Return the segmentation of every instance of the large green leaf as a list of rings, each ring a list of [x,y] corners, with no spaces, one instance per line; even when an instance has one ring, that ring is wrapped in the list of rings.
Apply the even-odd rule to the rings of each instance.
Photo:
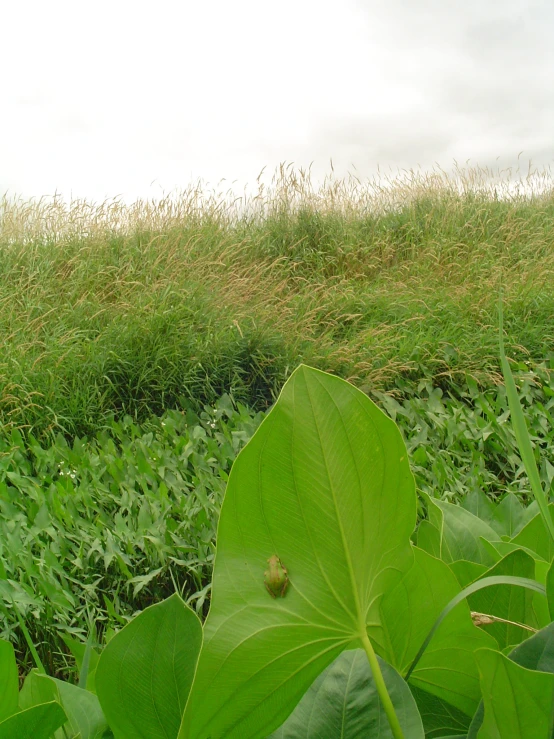
[[[449,564],[449,567],[456,577],[461,587],[465,587],[479,578],[482,577],[487,570],[487,566],[464,560],[458,560]]]
[[[12,644],[4,640],[0,640],[0,722],[7,718],[17,711],[18,707],[18,695],[19,691],[18,672],[13,648]]]
[[[547,672],[554,673],[554,623],[551,623],[521,644],[516,647],[509,655],[510,659],[520,665],[529,669]]]
[[[511,542],[514,545],[525,547],[531,550],[548,563],[552,562],[554,558],[554,543],[544,523],[543,515],[539,513],[530,521],[524,527]],[[554,504],[550,504],[547,509],[551,518],[554,518]]]
[[[461,507],[450,503],[425,496],[428,503],[428,514],[430,522],[438,529],[440,536],[440,558],[448,563],[460,560],[464,560],[491,566],[496,561],[489,549],[483,543],[482,539],[493,542],[499,538],[495,530],[484,521],[469,511]]]
[[[361,392],[341,379],[302,365],[291,375],[278,400],[232,468],[219,523],[211,609],[205,625],[205,641],[180,736],[201,739],[264,737],[281,725],[320,672],[344,650],[363,646],[371,653],[366,634],[373,635],[380,626],[379,602],[411,561],[409,538],[415,525],[416,497],[404,443],[396,425]],[[263,584],[270,557],[278,556],[291,581],[284,597],[272,598]]]
[[[520,624],[535,628],[538,626],[533,607],[533,592],[525,588],[508,584],[497,584],[471,594],[468,599],[471,610],[486,616],[491,616],[504,620],[482,625],[481,628],[495,638],[501,650],[510,645],[517,644],[530,636],[530,631],[515,624]],[[535,560],[522,550],[516,550],[509,554],[487,571],[482,577],[493,577],[505,575],[533,579],[535,574]]]
[[[417,546],[435,557],[440,558],[441,548],[441,535],[437,527],[432,524],[428,519],[424,519],[418,524],[416,538]]]
[[[446,564],[423,551],[415,548],[413,566],[404,576],[399,584],[385,595],[382,602],[382,613],[383,633],[380,638],[380,653],[404,676],[441,612],[461,590],[454,575]],[[474,658],[474,651],[484,647],[496,648],[496,640],[473,626],[469,606],[462,600],[448,615],[439,626],[417,666],[410,678],[409,683],[447,702],[470,716],[474,713],[480,698],[479,677]]]
[[[531,670],[554,673],[554,623],[551,623],[515,648],[509,655],[509,659],[521,666]],[[484,716],[484,709],[482,701],[471,723],[467,739],[477,739],[479,731],[482,725]]]
[[[75,685],[52,678],[40,676],[42,680],[49,679],[54,682],[59,694],[59,700],[68,718],[69,725],[75,736],[81,739],[101,739],[108,728],[108,724],[102,710],[98,699],[96,695]]]
[[[55,684],[48,676],[40,672],[36,669],[32,669],[27,675],[24,681],[23,686],[19,695],[19,708],[26,709],[45,703],[55,701],[59,703],[59,694]]]
[[[93,693],[66,682],[45,675],[33,669],[26,677],[20,696],[20,707],[26,709],[48,702],[55,701],[61,705],[67,717],[67,723],[55,735],[56,739],[102,739],[108,727],[98,699]]]
[[[476,657],[481,677],[484,709],[484,719],[478,734],[479,739],[545,739],[551,736],[554,683],[554,675],[549,673],[533,671],[520,666],[499,652],[487,649],[477,651]]]
[[[169,598],[144,610],[110,640],[101,655],[96,671],[96,690],[101,705],[116,739],[174,739],[178,733],[181,719],[190,690],[202,641],[202,629],[196,614],[175,594]]]
[[[392,739],[393,735],[374,683],[367,656],[362,649],[345,651],[317,678],[284,724],[271,735],[270,739],[320,739],[327,736],[336,739]],[[412,739],[424,739],[424,733],[421,718],[409,688],[398,672],[382,660],[378,661],[405,737]]]
[[[470,723],[470,717],[466,714],[445,701],[413,685],[411,691],[418,707],[425,731],[425,739],[439,739],[448,735],[465,735]]]
[[[0,723],[0,739],[50,739],[56,730],[66,723],[67,718],[60,704],[54,701],[34,706],[13,715]]]
[[[488,524],[500,536],[514,537],[523,527],[538,511],[537,503],[533,502],[530,506],[524,507],[515,494],[511,493],[506,494],[498,504],[493,503],[491,499],[480,490],[473,490],[462,499],[461,506]]]

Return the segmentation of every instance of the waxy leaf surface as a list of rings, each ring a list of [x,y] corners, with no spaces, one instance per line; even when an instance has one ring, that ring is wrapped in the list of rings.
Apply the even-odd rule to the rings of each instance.
[[[374,683],[367,656],[362,649],[343,652],[315,681],[286,721],[269,739],[320,739],[327,736],[337,739],[392,739],[393,735]],[[407,684],[395,670],[383,660],[379,660],[382,673],[396,713],[405,736],[411,739],[424,739],[423,725],[414,699]]]
[[[395,583],[411,559],[409,539],[415,525],[416,505],[415,492],[404,443],[396,425],[364,394],[341,379],[301,365],[286,383],[278,400],[232,468],[219,523],[211,609],[205,625],[205,640],[180,736],[201,739],[265,737],[281,725],[316,678],[343,650],[360,647],[363,634],[376,632],[380,625],[379,601]],[[288,572],[289,584],[285,596],[273,598],[264,587],[264,573],[273,554]]]
[[[116,739],[174,739],[178,733],[181,719],[190,690],[202,641],[202,630],[197,615],[175,594],[161,603],[148,607],[112,638],[100,656],[95,679],[98,698]]]

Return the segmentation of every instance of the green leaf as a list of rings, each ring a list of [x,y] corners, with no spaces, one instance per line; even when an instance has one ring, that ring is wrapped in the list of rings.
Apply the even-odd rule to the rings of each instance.
[[[461,506],[488,524],[499,536],[515,536],[518,532],[536,513],[536,507],[524,507],[516,495],[512,493],[506,494],[498,504],[493,503],[491,499],[480,490],[473,490],[461,501]]]
[[[543,514],[538,513],[510,542],[512,545],[525,547],[534,552],[544,560],[550,563],[554,558],[554,542],[544,524]],[[548,505],[548,511],[551,520],[554,513],[554,504]]]
[[[440,558],[447,563],[463,560],[491,566],[495,560],[488,548],[484,546],[481,537],[488,541],[494,541],[498,539],[497,533],[485,522],[462,507],[426,496],[428,503],[428,513],[430,522],[438,529],[441,538],[440,551]]]
[[[18,708],[18,695],[19,691],[18,672],[14,651],[12,644],[4,640],[0,640],[0,721],[2,721],[16,712]]]
[[[178,595],[174,595],[162,602],[148,607],[112,638],[101,654],[96,673],[96,688],[100,703],[116,739],[171,739],[177,736],[184,708],[189,694],[202,641],[202,630],[199,620],[192,610],[186,606]]]
[[[545,672],[554,673],[554,623],[551,623],[531,637],[513,649],[509,655],[509,659],[527,669]],[[477,739],[478,733],[483,722],[484,712],[482,701],[475,714],[468,733],[468,739]]]
[[[417,665],[446,617],[462,602],[474,593],[482,589],[492,586],[504,584],[517,585],[539,593],[545,596],[546,594],[544,586],[531,579],[508,576],[494,576],[484,578],[477,581],[468,586],[455,596],[441,612],[421,646],[417,654],[414,658],[406,675],[406,679],[409,679],[412,672],[415,672]]]
[[[34,669],[29,672],[24,681],[19,697],[19,707],[22,709],[27,709],[44,703],[48,703],[54,701],[59,702],[59,693],[53,681],[46,675],[38,671],[38,669]]]
[[[28,708],[48,702],[55,701],[62,706],[67,717],[67,722],[64,727],[65,736],[76,737],[80,739],[102,739],[108,727],[98,699],[93,693],[66,682],[42,674],[33,669],[26,677],[20,696],[20,708]]]
[[[341,379],[301,365],[286,383],[278,400],[232,468],[219,523],[211,608],[205,626],[205,641],[180,737],[261,738],[280,726],[321,671],[344,650],[362,646],[380,627],[379,602],[409,564],[410,550],[409,538],[415,525],[416,497],[404,443],[396,425],[361,392]],[[291,581],[284,597],[271,598],[264,585],[264,572],[271,556],[278,556]]]
[[[422,549],[437,558],[440,558],[441,546],[441,536],[438,528],[431,523],[428,519],[423,519],[419,524],[417,530],[417,535],[416,539],[418,548]]]
[[[52,678],[41,677],[41,679],[49,679],[54,682],[58,690],[60,702],[67,716],[71,728],[75,735],[83,739],[102,739],[108,728],[108,724],[96,695],[86,690],[72,684]]]
[[[550,619],[554,621],[554,559],[548,570],[547,574],[546,583],[547,597]]]
[[[380,638],[380,654],[404,676],[425,642],[426,637],[448,605],[460,593],[460,587],[454,575],[446,564],[415,547],[413,565],[397,586],[386,594],[382,602],[382,611],[383,632]],[[472,652],[483,647],[496,648],[496,640],[473,626],[469,607],[462,597],[448,619],[439,623],[427,651],[409,679],[409,683],[449,703],[472,717],[480,699],[479,677]]]
[[[484,708],[484,720],[478,734],[479,739],[501,739],[505,737],[512,739],[543,739],[550,737],[552,729],[552,715],[554,684],[554,674],[529,670],[520,666],[499,652],[486,649],[476,652],[476,658],[480,673]]]
[[[320,739],[325,736],[340,739],[392,739],[392,734],[372,676],[367,656],[362,649],[345,651],[317,678],[284,724],[267,739]],[[412,739],[424,739],[424,731],[417,707],[408,686],[395,669],[382,660],[378,661],[405,737]]]
[[[509,493],[502,498],[499,504],[494,506],[493,519],[490,525],[501,535],[512,537],[516,535],[528,522],[533,516],[536,509],[530,506],[524,507],[514,493]]]
[[[517,644],[530,636],[530,631],[513,624],[515,623],[537,628],[537,623],[533,609],[533,592],[525,588],[510,584],[501,583],[478,591],[468,598],[471,611],[503,619],[480,627],[495,638],[501,651],[507,646]],[[482,577],[492,577],[505,575],[530,579],[534,578],[535,572],[535,562],[528,554],[521,550],[516,550],[509,554],[487,571]]]
[[[80,679],[83,671],[83,662],[87,648],[87,644],[67,636],[63,634],[62,639],[75,659],[80,677]],[[96,670],[100,656],[96,649],[90,648],[89,655],[88,671],[86,677],[86,689],[95,693],[95,676]]]
[[[547,626],[519,645],[510,653],[509,658],[521,666],[529,669],[546,672],[554,673],[554,622]]]
[[[461,587],[465,587],[476,580],[483,576],[487,570],[487,566],[476,563],[463,560],[458,560],[449,564],[451,570],[455,575]]]
[[[11,716],[0,724],[0,739],[48,739],[67,721],[66,716],[61,706],[56,701],[34,706]]]
[[[411,684],[411,691],[419,710],[424,727],[426,739],[439,739],[446,736],[461,734],[465,737],[471,718],[465,713],[443,700]]]

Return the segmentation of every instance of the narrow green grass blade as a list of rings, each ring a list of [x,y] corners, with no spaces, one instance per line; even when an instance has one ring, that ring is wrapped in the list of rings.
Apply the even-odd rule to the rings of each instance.
[[[548,502],[542,487],[538,470],[534,455],[528,430],[512,372],[505,353],[503,337],[503,319],[502,298],[500,295],[499,304],[499,343],[501,364],[505,382],[513,427],[520,453],[531,487],[534,496],[536,500],[546,528],[554,541],[554,523],[548,509]]]
[[[32,655],[36,665],[38,671],[42,674],[46,675],[47,673],[42,663],[28,631],[24,621],[19,611],[12,599],[12,604],[16,615],[23,633],[29,649]]]
[[[474,593],[484,588],[494,585],[517,585],[537,592],[543,594],[546,598],[546,587],[532,579],[510,576],[490,576],[477,581],[466,587],[451,600],[444,608],[434,624],[415,657],[406,674],[404,679],[408,681],[410,677],[438,628],[446,616],[463,600]]]
[[[86,689],[89,670],[92,647],[93,637],[94,639],[92,627],[88,635],[81,668],[79,675],[79,681],[78,686],[83,689]]]

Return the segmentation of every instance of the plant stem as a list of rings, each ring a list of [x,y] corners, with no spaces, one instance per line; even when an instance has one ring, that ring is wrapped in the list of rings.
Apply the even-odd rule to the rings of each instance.
[[[393,705],[388,692],[379,664],[377,657],[365,630],[364,630],[361,637],[362,643],[368,658],[379,697],[384,708],[394,737],[394,739],[405,739]]]

